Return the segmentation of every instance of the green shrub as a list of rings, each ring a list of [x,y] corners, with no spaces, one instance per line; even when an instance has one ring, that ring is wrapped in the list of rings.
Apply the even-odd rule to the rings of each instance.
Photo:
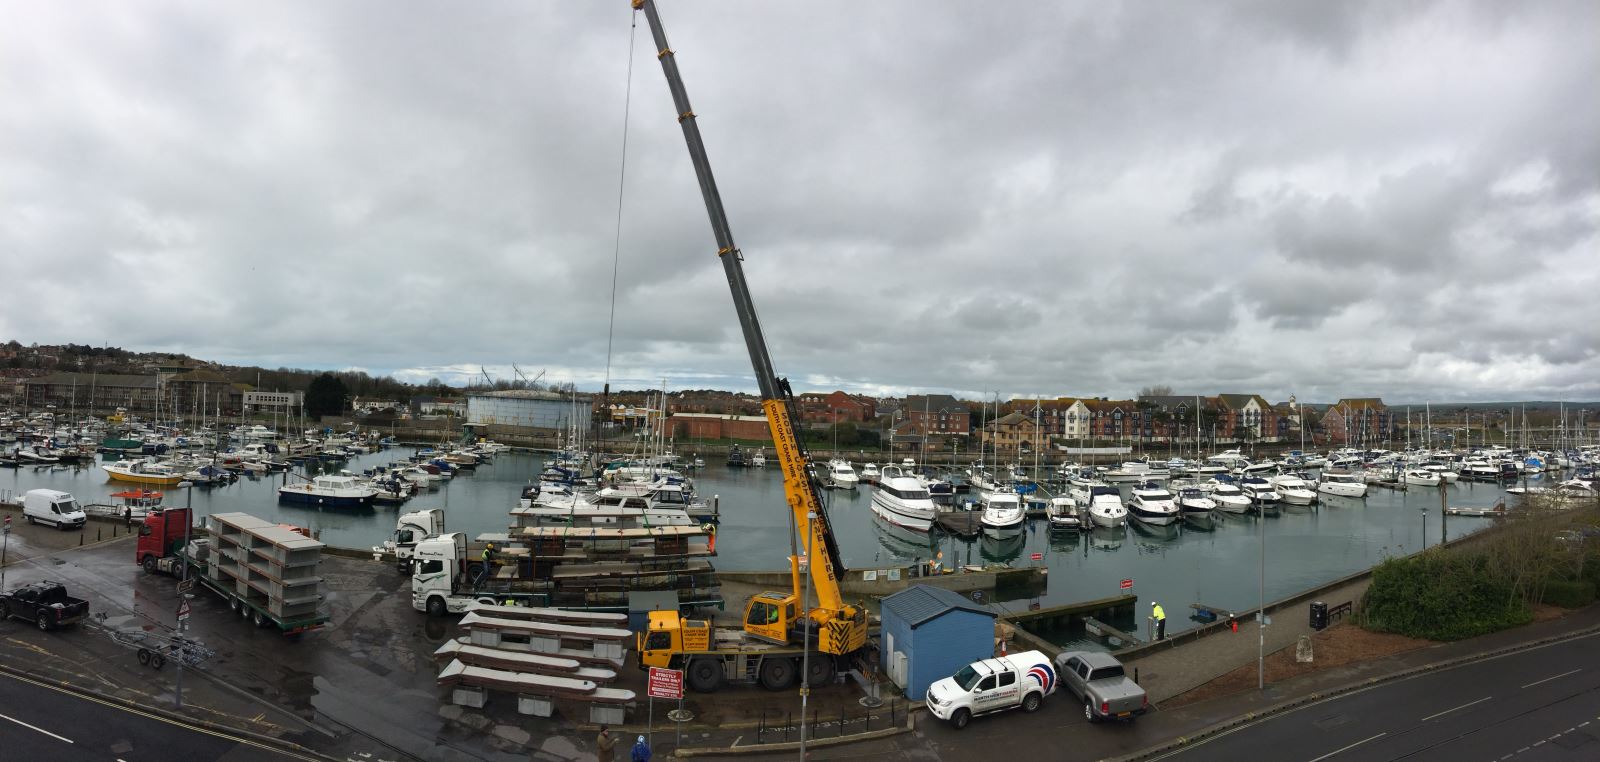
[[[1371,585],[1363,597],[1358,621],[1365,629],[1439,641],[1459,640],[1524,624],[1532,619],[1531,610],[1516,596],[1511,583],[1492,574],[1484,556],[1475,553],[1431,551],[1409,557],[1388,559],[1374,568]]]
[[[1570,579],[1555,578],[1546,580],[1542,598],[1543,603],[1569,609],[1582,607],[1596,601],[1596,584],[1589,579],[1574,580]]]

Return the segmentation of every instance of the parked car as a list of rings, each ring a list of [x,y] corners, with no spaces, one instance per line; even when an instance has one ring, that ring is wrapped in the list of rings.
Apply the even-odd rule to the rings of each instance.
[[[951,677],[936,682],[928,689],[926,703],[931,713],[942,720],[949,720],[956,729],[964,728],[973,716],[1020,707],[1027,713],[1038,709],[1043,699],[1055,691],[1057,678],[1048,658],[1040,651],[1028,651],[979,661],[964,667]]]
[[[64,586],[54,582],[38,582],[20,587],[8,593],[0,594],[0,621],[14,617],[35,623],[40,630],[54,630],[77,622],[88,616],[89,606],[87,601],[69,596]]]
[[[1131,719],[1148,711],[1148,699],[1145,690],[1126,676],[1123,665],[1109,654],[1098,652],[1070,651],[1059,654],[1056,658],[1062,681],[1072,693],[1084,702],[1084,713],[1087,720],[1092,723],[1107,719]]]

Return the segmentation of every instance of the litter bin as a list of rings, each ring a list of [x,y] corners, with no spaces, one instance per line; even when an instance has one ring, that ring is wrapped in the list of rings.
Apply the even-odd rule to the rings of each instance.
[[[1324,630],[1328,625],[1328,608],[1325,602],[1318,601],[1310,603],[1309,620],[1310,628],[1316,631]]]

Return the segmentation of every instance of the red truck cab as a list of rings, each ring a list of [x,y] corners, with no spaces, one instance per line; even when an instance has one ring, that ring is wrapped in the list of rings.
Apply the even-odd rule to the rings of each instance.
[[[143,566],[147,573],[155,573],[160,559],[176,555],[183,544],[190,519],[190,510],[185,508],[168,508],[148,513],[140,530],[137,542],[135,563]]]

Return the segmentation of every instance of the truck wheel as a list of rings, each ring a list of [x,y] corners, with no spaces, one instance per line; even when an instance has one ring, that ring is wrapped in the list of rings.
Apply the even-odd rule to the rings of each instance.
[[[792,659],[775,657],[763,661],[760,670],[760,684],[769,691],[778,691],[787,688],[793,681],[797,671]]]
[[[241,606],[239,599],[235,598],[229,598],[229,605],[231,610],[236,613],[240,610]]]
[[[140,648],[137,653],[137,660],[141,666],[148,666],[151,659],[151,652],[145,648]]]
[[[1035,711],[1041,706],[1041,696],[1037,693],[1029,693],[1024,699],[1021,707],[1024,712],[1030,713]]]
[[[696,692],[705,693],[712,693],[721,687],[723,676],[722,665],[716,660],[709,658],[698,658],[690,661],[686,671],[686,678],[690,688]]]
[[[834,679],[835,667],[832,659],[825,656],[820,658],[813,656],[807,666],[806,685],[813,688],[827,685]]]
[[[44,631],[49,631],[51,628],[51,622],[48,613],[44,612],[39,612],[36,618],[36,624],[39,630]]]
[[[150,665],[152,669],[159,670],[164,666],[166,659],[161,653],[152,653]]]
[[[156,558],[152,555],[146,555],[142,563],[144,571],[147,575],[153,575],[157,573],[157,565]]]
[[[5,601],[0,601],[0,622],[4,622],[10,618],[11,614],[9,610],[9,606]]]
[[[1084,713],[1087,721],[1092,724],[1098,722],[1098,719],[1094,709],[1092,699],[1086,699],[1084,707]]]
[[[968,709],[963,708],[957,710],[952,714],[951,721],[953,727],[958,730],[964,729],[970,721],[971,715]]]
[[[252,621],[257,628],[265,627],[268,620],[260,610],[255,610],[252,615]]]
[[[427,614],[432,617],[438,618],[447,615],[447,605],[442,597],[435,596],[430,598],[426,604]]]

